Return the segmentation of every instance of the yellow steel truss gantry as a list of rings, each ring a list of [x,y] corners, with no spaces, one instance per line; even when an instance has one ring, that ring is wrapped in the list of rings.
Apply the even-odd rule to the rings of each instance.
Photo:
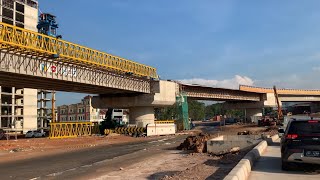
[[[158,78],[155,68],[135,62],[119,57],[106,53],[95,50],[66,41],[42,34],[7,24],[0,22],[0,48],[10,48],[21,51],[27,54],[33,54],[38,56],[51,57],[55,55],[58,55],[60,61],[68,61],[68,62],[85,66],[92,66],[110,71],[113,71],[119,73],[129,73],[135,76],[153,78]]]

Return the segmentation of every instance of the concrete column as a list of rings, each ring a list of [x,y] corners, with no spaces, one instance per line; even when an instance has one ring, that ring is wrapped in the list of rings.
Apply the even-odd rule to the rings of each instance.
[[[15,87],[12,87],[12,105],[11,109],[12,107],[11,112],[11,127],[12,129],[14,125],[15,127],[15,102],[16,104],[15,99]]]
[[[154,108],[152,107],[133,107],[129,109],[130,113],[129,125],[130,124],[135,124],[139,127],[146,127],[146,125],[150,123],[154,123],[155,116],[154,115]]]
[[[262,117],[262,109],[258,108],[254,109],[245,109],[245,115],[248,122],[256,122],[257,124],[257,120],[261,117]]]

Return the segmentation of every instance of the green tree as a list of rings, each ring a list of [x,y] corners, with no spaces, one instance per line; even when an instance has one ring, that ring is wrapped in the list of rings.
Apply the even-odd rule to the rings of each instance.
[[[189,118],[193,119],[194,120],[201,120],[205,118],[205,104],[198,101],[190,101],[188,104]]]
[[[222,104],[220,103],[215,104],[209,105],[205,107],[205,114],[206,118],[211,118],[215,116],[224,114],[224,109],[223,111]]]
[[[239,118],[243,118],[245,115],[244,110],[237,110],[234,109],[230,110],[226,110],[226,115],[231,116],[229,117]]]
[[[177,117],[178,110],[176,104],[175,105],[167,107],[161,108],[156,108],[155,111],[155,115],[156,119],[161,120],[169,120],[176,119]]]

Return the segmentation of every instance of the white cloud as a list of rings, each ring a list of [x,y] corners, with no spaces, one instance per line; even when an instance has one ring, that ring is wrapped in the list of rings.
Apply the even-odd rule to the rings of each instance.
[[[254,80],[246,76],[234,75],[236,76],[230,79],[220,80],[211,80],[198,78],[190,79],[178,80],[182,83],[187,84],[194,84],[206,86],[211,87],[229,88],[234,89],[239,89],[239,85],[254,85]]]
[[[320,72],[320,66],[316,67],[313,67],[312,70],[315,71]]]

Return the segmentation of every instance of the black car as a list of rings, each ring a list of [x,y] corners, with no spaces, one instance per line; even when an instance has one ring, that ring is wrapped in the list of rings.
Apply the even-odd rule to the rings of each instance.
[[[286,130],[280,129],[278,133],[284,133],[281,139],[281,148],[282,170],[289,170],[291,165],[294,163],[320,164],[320,119],[298,120],[289,120]]]

